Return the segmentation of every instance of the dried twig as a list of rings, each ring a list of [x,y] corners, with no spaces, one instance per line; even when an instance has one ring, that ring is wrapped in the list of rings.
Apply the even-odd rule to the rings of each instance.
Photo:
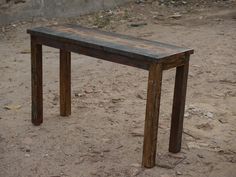
[[[184,131],[183,132],[183,133],[197,140],[201,139],[200,138],[195,136],[188,132]]]

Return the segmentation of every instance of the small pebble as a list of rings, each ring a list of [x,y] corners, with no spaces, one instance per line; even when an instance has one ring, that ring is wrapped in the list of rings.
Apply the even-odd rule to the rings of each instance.
[[[204,158],[203,155],[199,154],[196,155],[200,158]]]
[[[206,115],[208,118],[213,118],[213,114],[211,112],[207,112]]]
[[[25,154],[25,157],[30,157],[30,154]]]
[[[182,175],[182,172],[178,171],[176,171],[176,175]]]
[[[185,118],[188,118],[190,116],[189,112],[186,112],[184,115]]]

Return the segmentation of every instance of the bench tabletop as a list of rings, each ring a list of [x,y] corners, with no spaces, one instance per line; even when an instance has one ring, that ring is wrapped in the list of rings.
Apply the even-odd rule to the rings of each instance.
[[[39,27],[27,30],[28,33],[35,36],[53,39],[61,42],[65,42],[76,44],[86,47],[90,49],[99,49],[108,52],[117,53],[115,54],[124,55],[132,58],[139,57],[145,57],[146,59],[157,60],[168,58],[168,57],[187,53],[188,54],[192,54],[194,50],[190,49],[176,46],[155,41],[147,40],[125,35],[114,33],[101,31],[99,30],[88,28],[77,25],[56,25],[58,26]]]

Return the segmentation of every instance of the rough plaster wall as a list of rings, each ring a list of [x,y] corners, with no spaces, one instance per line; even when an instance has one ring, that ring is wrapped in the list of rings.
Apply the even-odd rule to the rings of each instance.
[[[72,17],[77,15],[84,14],[98,10],[103,9],[111,8],[131,0],[26,0],[22,1],[12,0],[6,4],[6,0],[0,0],[0,25],[7,24],[19,20],[28,20],[37,17],[51,18],[54,17]]]

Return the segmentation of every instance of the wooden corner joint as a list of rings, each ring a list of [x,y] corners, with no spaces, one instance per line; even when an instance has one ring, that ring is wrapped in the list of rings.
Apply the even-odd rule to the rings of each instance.
[[[170,58],[166,60],[164,60],[163,64],[162,62],[163,66],[163,70],[166,70],[178,67],[184,65],[189,62],[189,58],[190,54],[187,53],[185,54],[182,56],[181,56]]]

